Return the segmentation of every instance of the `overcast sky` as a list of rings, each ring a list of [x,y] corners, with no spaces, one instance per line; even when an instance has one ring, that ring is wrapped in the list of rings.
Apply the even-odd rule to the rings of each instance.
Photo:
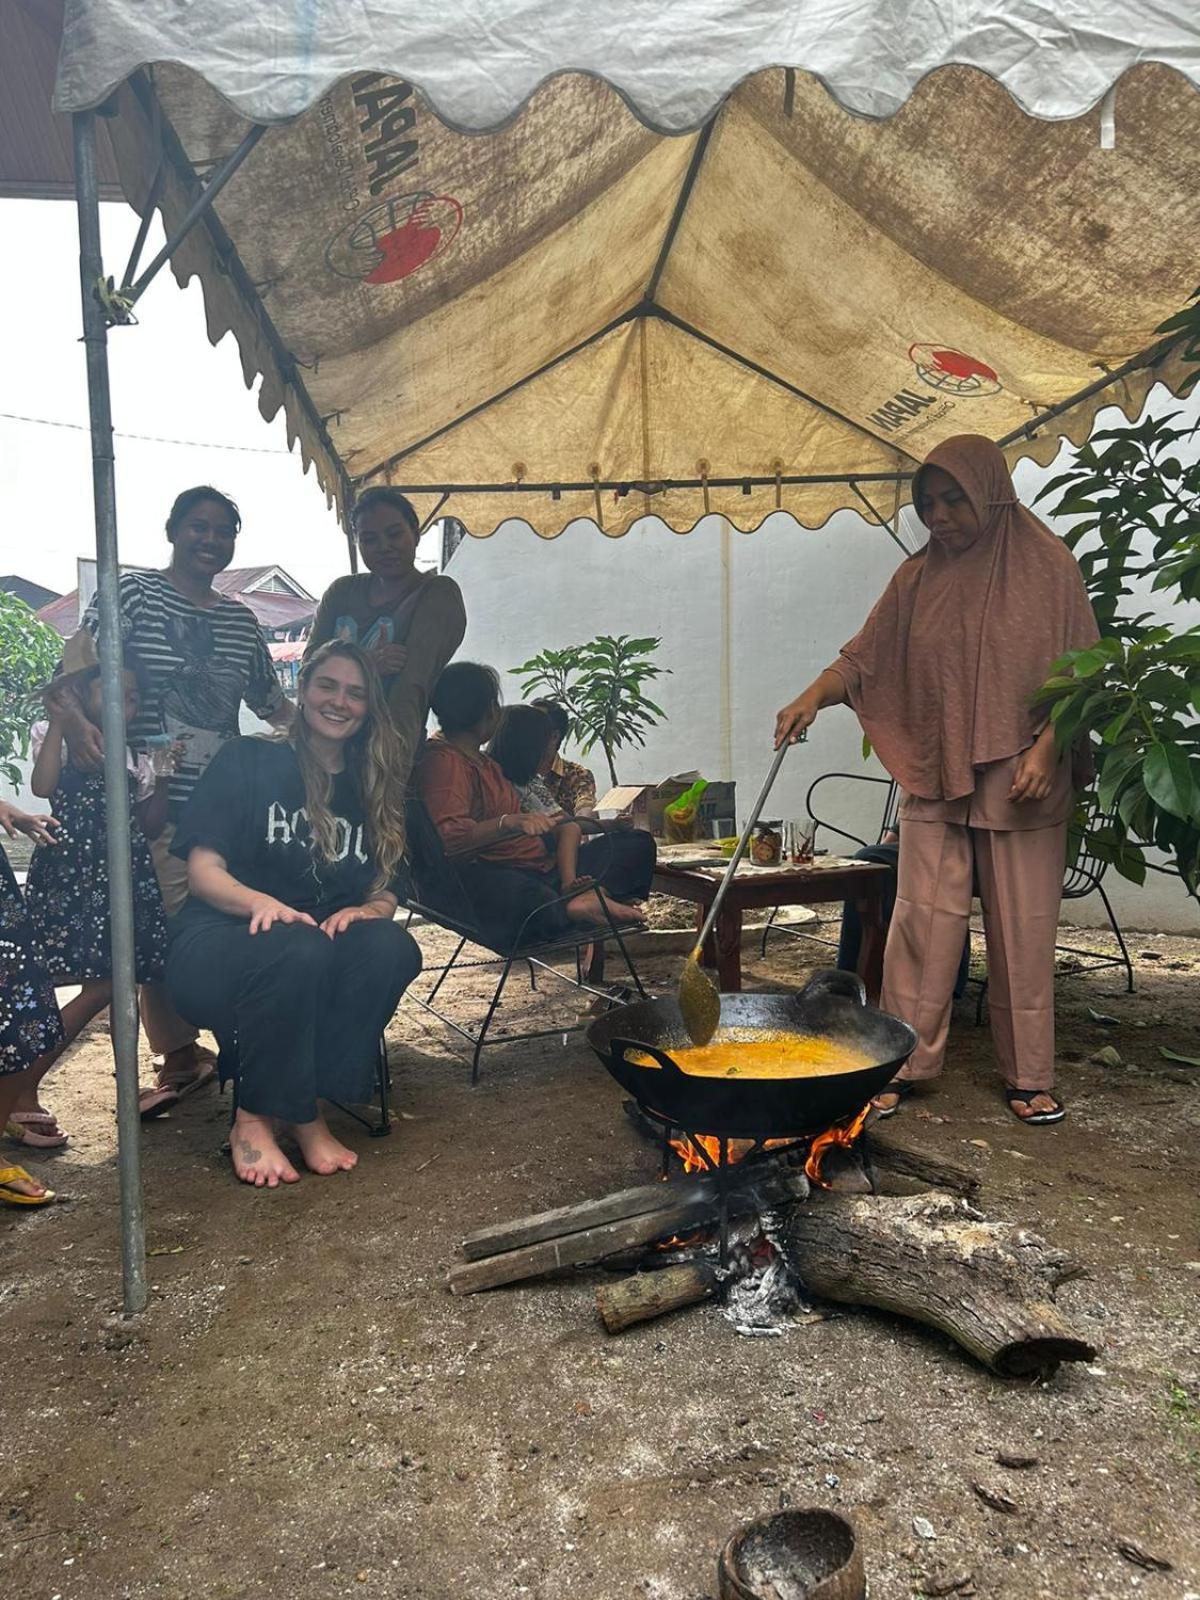
[[[244,516],[235,565],[280,564],[316,595],[348,565],[345,541],[313,473],[303,474],[299,456],[288,454],[282,416],[266,424],[244,384],[232,336],[215,349],[207,341],[199,285],[182,290],[165,269],[138,305],[139,327],[113,330],[109,339],[121,555],[129,563],[162,567],[168,558],[162,523],[176,492],[192,484],[209,481],[234,496]],[[4,313],[0,347],[0,412],[84,426],[69,429],[0,418],[0,572],[13,572],[62,592],[75,587],[76,556],[95,554],[86,383],[82,344],[75,207],[69,202],[0,200],[0,303]],[[102,205],[106,270],[118,276],[125,265],[138,219],[127,206]],[[195,441],[183,446],[144,442],[121,434],[143,434]],[[157,225],[146,258],[162,242]],[[254,452],[218,447],[253,446]]]

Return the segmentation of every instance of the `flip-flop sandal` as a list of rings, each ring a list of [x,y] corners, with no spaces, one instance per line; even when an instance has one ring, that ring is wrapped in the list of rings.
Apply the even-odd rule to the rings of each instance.
[[[5,1127],[5,1135],[13,1142],[30,1148],[47,1149],[63,1148],[68,1142],[69,1137],[59,1126],[53,1112],[11,1112]]]
[[[139,1116],[142,1121],[148,1121],[163,1115],[166,1111],[179,1103],[180,1095],[176,1089],[160,1085],[142,1089],[139,1094]]]
[[[913,1080],[894,1079],[871,1099],[876,1121],[885,1119],[895,1115],[903,1101],[915,1092]],[[875,1103],[879,1096],[891,1094],[897,1096],[895,1105],[888,1107],[880,1107]]]
[[[173,1093],[179,1101],[216,1080],[217,1069],[210,1052],[205,1051],[201,1056],[194,1072],[180,1075],[164,1075],[159,1077],[158,1086]]]
[[[1056,1124],[1065,1119],[1066,1111],[1062,1102],[1049,1089],[1023,1090],[1005,1087],[1005,1098],[1015,1119],[1024,1125],[1041,1126]],[[1035,1111],[1028,1115],[1022,1115],[1014,1109],[1014,1103],[1030,1106],[1037,1097],[1045,1097],[1052,1101],[1053,1109],[1049,1111]]]
[[[56,1199],[55,1191],[45,1188],[41,1195],[25,1195],[10,1186],[16,1182],[38,1183],[23,1167],[13,1165],[0,1168],[0,1204],[28,1207],[41,1207],[51,1203]]]

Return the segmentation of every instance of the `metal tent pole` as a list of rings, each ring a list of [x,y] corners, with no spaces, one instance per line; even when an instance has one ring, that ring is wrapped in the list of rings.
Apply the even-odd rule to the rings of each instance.
[[[79,237],[83,332],[87,369],[96,538],[98,635],[101,681],[112,964],[111,1031],[115,1058],[124,1311],[143,1311],[147,1301],[144,1219],[140,1164],[140,1124],[138,1106],[137,1013],[134,950],[130,804],[127,778],[114,460],[107,350],[107,323],[96,289],[103,283],[94,111],[73,115],[73,138]]]

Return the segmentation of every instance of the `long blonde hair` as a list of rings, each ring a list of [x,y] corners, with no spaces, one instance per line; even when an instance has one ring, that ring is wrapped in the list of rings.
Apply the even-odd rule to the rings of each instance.
[[[348,641],[331,640],[309,655],[299,672],[298,689],[301,703],[287,736],[295,751],[305,791],[305,808],[318,855],[328,862],[335,859],[338,847],[337,833],[330,805],[333,777],[316,759],[302,708],[303,692],[315,672],[332,657],[341,657],[357,665],[362,675],[367,695],[367,712],[362,727],[346,744],[346,770],[354,784],[363,809],[368,843],[378,871],[369,891],[376,894],[391,882],[405,854],[404,795],[403,773],[407,770],[407,750],[393,724],[379,676],[367,653]]]

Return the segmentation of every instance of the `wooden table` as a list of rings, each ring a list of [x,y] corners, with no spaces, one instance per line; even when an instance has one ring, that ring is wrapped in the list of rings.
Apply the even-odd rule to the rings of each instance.
[[[892,870],[883,864],[847,861],[842,865],[812,866],[781,865],[778,869],[737,874],[729,888],[704,951],[704,964],[717,970],[719,987],[727,993],[741,990],[741,945],[744,911],[786,905],[806,905],[849,900],[855,904],[863,926],[858,968],[873,1004],[879,999],[886,928],[883,909],[884,892]],[[652,885],[653,891],[692,902],[697,906],[697,930],[701,926],[721,881],[718,873],[660,860],[655,867]]]

